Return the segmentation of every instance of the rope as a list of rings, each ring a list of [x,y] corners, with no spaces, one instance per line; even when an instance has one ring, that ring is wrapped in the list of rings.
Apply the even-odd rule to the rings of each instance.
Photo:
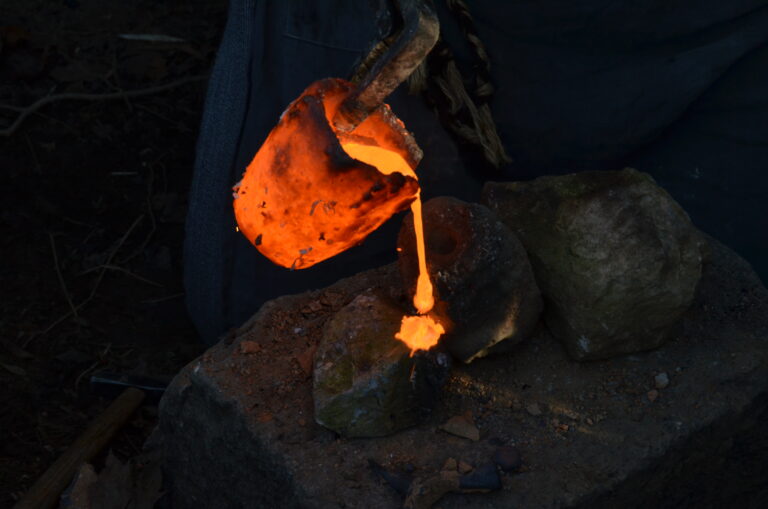
[[[456,18],[474,54],[474,65],[476,72],[474,79],[474,87],[469,93],[465,85],[465,81],[457,66],[452,52],[441,38],[429,56],[409,79],[409,89],[411,93],[423,93],[429,102],[435,109],[444,126],[462,141],[480,150],[487,161],[496,168],[511,161],[500,140],[491,112],[489,103],[494,91],[490,73],[491,63],[485,46],[479,36],[473,19],[464,0],[446,0],[447,5]]]

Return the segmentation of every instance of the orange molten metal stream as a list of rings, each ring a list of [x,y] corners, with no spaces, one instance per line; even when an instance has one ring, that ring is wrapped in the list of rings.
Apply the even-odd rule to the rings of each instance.
[[[411,357],[418,350],[427,350],[438,343],[439,338],[445,331],[443,326],[426,314],[431,311],[434,305],[433,287],[427,270],[420,191],[410,206],[414,215],[414,227],[417,243],[417,253],[419,265],[419,274],[413,301],[414,306],[419,314],[415,316],[403,316],[400,332],[396,333],[395,338],[404,342],[411,350]],[[342,147],[349,156],[376,167],[380,172],[387,175],[396,172],[416,178],[415,172],[400,155],[380,147],[351,143],[342,143]]]

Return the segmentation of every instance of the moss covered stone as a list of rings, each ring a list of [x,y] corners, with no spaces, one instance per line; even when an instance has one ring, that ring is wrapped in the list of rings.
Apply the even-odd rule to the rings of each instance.
[[[447,357],[443,354],[417,354],[411,358],[409,348],[394,337],[400,326],[404,311],[379,292],[368,290],[355,298],[351,303],[337,313],[327,324],[315,358],[314,383],[315,420],[345,437],[368,437],[383,436],[417,424],[435,400],[437,391],[448,369]]]

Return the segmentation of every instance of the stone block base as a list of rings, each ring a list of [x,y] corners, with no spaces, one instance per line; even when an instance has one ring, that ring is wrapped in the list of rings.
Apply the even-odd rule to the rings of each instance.
[[[411,471],[414,476],[434,476],[450,457],[475,467],[488,462],[500,445],[515,445],[522,455],[523,468],[503,476],[503,490],[487,494],[448,494],[437,505],[442,508],[653,507],[748,507],[768,498],[768,291],[745,262],[714,241],[695,304],[682,320],[675,338],[658,350],[604,361],[574,362],[544,328],[512,352],[454,367],[441,402],[425,424],[379,439],[342,439],[314,422],[311,388],[311,359],[325,320],[366,288],[378,287],[397,297],[401,288],[394,265],[357,275],[323,290],[276,299],[265,305],[248,323],[186,367],[175,379],[161,403],[160,422],[156,437],[162,444],[174,508],[262,508],[374,508],[401,507],[403,498],[369,470],[369,458],[393,471]],[[455,415],[468,415],[480,431],[479,442],[454,436],[438,428]]]

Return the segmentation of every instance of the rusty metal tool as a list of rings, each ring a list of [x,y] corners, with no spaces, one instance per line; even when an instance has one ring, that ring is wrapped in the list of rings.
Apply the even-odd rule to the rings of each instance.
[[[130,387],[143,391],[146,395],[145,404],[156,405],[164,393],[172,377],[160,377],[158,376],[152,377],[104,371],[95,374],[91,376],[90,381],[91,392],[96,395],[108,398],[114,398]]]
[[[402,29],[381,42],[388,48],[370,66],[354,92],[340,105],[333,119],[333,123],[336,129],[342,132],[351,132],[393,92],[397,86],[407,79],[425,58],[435,44],[439,36],[439,21],[430,0],[395,0],[395,4],[401,18]],[[377,46],[372,53],[378,53],[381,46]]]

